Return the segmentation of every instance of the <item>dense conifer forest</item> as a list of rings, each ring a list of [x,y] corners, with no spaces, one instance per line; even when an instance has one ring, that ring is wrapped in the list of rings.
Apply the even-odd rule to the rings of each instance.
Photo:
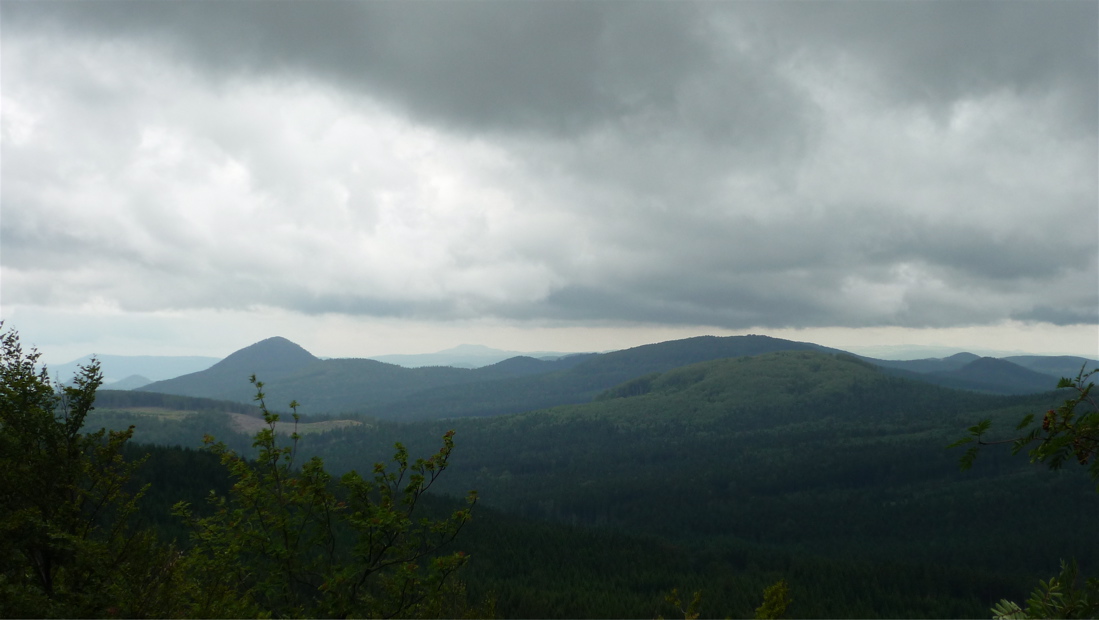
[[[692,343],[576,360],[533,373],[538,364],[522,363],[526,375],[465,382],[471,399],[457,409],[476,407],[490,387],[525,386],[539,399],[569,384],[579,402],[523,412],[402,421],[350,414],[299,416],[289,401],[281,415],[258,381],[250,404],[160,393],[98,391],[94,366],[58,393],[9,331],[5,334],[3,555],[0,611],[10,616],[329,616],[670,617],[697,613],[704,617],[983,617],[1006,600],[1019,602],[1018,613],[1094,615],[1096,606],[1083,582],[1058,585],[1077,606],[1041,607],[1029,593],[1071,561],[1083,576],[1099,573],[1099,496],[1085,466],[1095,452],[1085,433],[1062,449],[1065,466],[1052,471],[990,445],[966,472],[958,470],[963,451],[946,449],[982,418],[1006,437],[1019,418],[1037,413],[1050,436],[1095,418],[1056,418],[1078,385],[1023,396],[953,389],[836,351],[769,340],[705,341],[702,355]],[[500,402],[531,402],[521,391],[500,394]],[[969,430],[984,443],[992,431],[980,425]]]

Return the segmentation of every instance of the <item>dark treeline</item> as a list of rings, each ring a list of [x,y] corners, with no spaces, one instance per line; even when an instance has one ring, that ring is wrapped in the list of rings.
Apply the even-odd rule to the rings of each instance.
[[[671,589],[702,591],[704,617],[751,617],[765,587],[779,579],[790,581],[794,617],[973,617],[985,614],[990,604],[1004,597],[1019,597],[1032,584],[1024,577],[1010,578],[1002,574],[904,558],[871,561],[854,553],[829,556],[815,555],[729,538],[683,543],[656,536],[622,533],[611,529],[526,518],[481,506],[454,544],[472,556],[461,575],[471,600],[492,598],[501,617],[651,617],[675,613],[663,599]],[[182,499],[199,505],[210,491],[225,493],[229,478],[214,456],[204,451],[158,446],[131,446],[133,455],[149,455],[134,484],[150,484],[155,491],[147,495],[140,517],[166,537],[186,542],[186,527],[169,514],[171,505]],[[438,498],[428,501],[427,514],[443,514],[454,507],[456,501]]]
[[[1002,599],[1024,600],[1038,579],[1056,574],[1061,559],[1075,558],[1085,575],[1099,568],[1099,534],[1093,526],[1099,500],[1084,471],[1039,469],[1005,450],[988,452],[967,472],[958,472],[958,452],[944,449],[980,417],[1000,425],[1058,406],[1065,393],[1000,396],[957,391],[889,374],[849,355],[799,351],[715,360],[637,376],[590,393],[591,402],[514,415],[401,423],[360,418],[357,425],[288,438],[293,427],[279,424],[279,435],[260,440],[261,452],[230,420],[233,412],[193,397],[106,396],[96,404],[112,404],[87,416],[88,427],[137,428],[122,453],[130,462],[145,459],[129,484],[133,490],[148,486],[134,519],[185,553],[196,541],[192,524],[171,513],[177,501],[188,502],[193,519],[218,513],[205,498],[231,496],[237,486],[225,463],[201,447],[207,433],[242,455],[269,463],[273,445],[292,446],[295,469],[320,456],[333,478],[312,491],[346,501],[335,480],[344,473],[381,471],[401,441],[413,457],[432,455],[441,436],[453,429],[456,446],[443,475],[418,504],[419,516],[436,520],[460,512],[466,491],[477,489],[480,499],[473,517],[441,551],[462,551],[459,587],[448,586],[446,601],[464,601],[457,607],[420,608],[422,614],[494,613],[506,617],[650,617],[683,614],[664,599],[674,589],[686,595],[700,591],[702,616],[752,617],[766,588],[784,579],[793,603],[787,614],[797,617],[981,617]],[[143,413],[141,407],[176,411]]]
[[[98,409],[107,409],[160,408],[178,410],[228,412],[259,416],[259,410],[256,406],[236,402],[188,396],[141,391],[111,390],[97,390],[95,405]]]

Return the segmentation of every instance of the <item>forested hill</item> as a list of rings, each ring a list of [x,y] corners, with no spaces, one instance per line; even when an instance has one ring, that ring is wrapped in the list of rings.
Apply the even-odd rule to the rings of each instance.
[[[818,345],[791,341],[763,336],[740,336],[724,337],[704,336],[641,346],[593,356],[569,369],[552,373],[481,383],[424,390],[401,401],[363,409],[363,413],[383,419],[411,420],[444,417],[489,416],[528,411],[561,405],[587,402],[605,390],[628,380],[655,372],[661,372],[703,361],[756,355],[769,352],[798,350],[835,351]]]
[[[410,420],[433,418],[500,415],[588,401],[605,390],[634,379],[703,361],[749,356],[778,351],[801,351],[844,352],[814,344],[754,335],[725,337],[704,336],[641,346],[609,353],[573,355],[550,361],[520,356],[478,369],[443,367],[406,368],[367,359],[318,359],[303,348],[283,338],[272,338],[238,351],[207,370],[145,386],[141,390],[251,403],[256,393],[247,378],[255,373],[266,385],[267,403],[274,410],[284,411],[291,400],[299,401],[301,414],[336,413],[360,413],[381,419]],[[861,358],[876,365],[889,367],[891,372],[951,387],[995,393],[1034,393],[1054,387],[1057,378],[1005,361],[962,354],[943,359],[894,362]]]
[[[961,353],[946,358],[898,361],[861,358],[896,374],[948,387],[999,394],[1021,394],[1045,391],[1054,386],[1061,377],[1074,377],[1082,370],[1087,371],[1099,366],[1099,362],[1075,356],[1019,356],[1004,358],[979,357],[968,353]]]
[[[101,389],[96,392],[95,406],[99,409],[119,410],[156,409],[179,411],[193,411],[239,413],[256,417],[262,417],[257,406],[231,401],[219,400],[170,394],[127,390],[107,390]]]
[[[1004,392],[1022,394],[1044,391],[1055,385],[1050,375],[1034,371],[1005,360],[987,357],[981,357],[954,371],[933,373],[926,375],[927,380],[946,386],[994,392]]]
[[[510,413],[566,403],[584,402],[606,388],[639,375],[665,370],[700,361],[780,350],[825,350],[820,346],[760,336],[724,337],[701,337],[655,344],[604,354],[579,354],[552,360],[517,357],[477,369],[442,367],[407,368],[366,359],[318,359],[299,346],[283,338],[271,338],[238,351],[207,370],[144,386],[141,390],[251,403],[256,392],[247,379],[254,374],[265,383],[269,407],[282,411],[292,399],[302,403],[303,414],[354,412],[394,419]]]
[[[835,351],[815,344],[777,339],[760,335],[741,336],[705,336],[633,347],[625,350],[591,356],[573,367],[553,373],[424,390],[399,401],[359,410],[371,416],[382,419],[410,420],[475,416],[494,416],[589,401],[602,391],[636,377],[715,359],[753,355],[778,351]]]
[[[1054,406],[1062,395],[997,396],[958,391],[894,376],[854,358],[802,350],[711,361],[656,374],[631,387],[616,386],[595,402],[500,417],[386,425],[306,438],[303,448],[321,454],[336,473],[381,458],[396,439],[425,454],[445,429],[456,429],[456,451],[442,488],[457,493],[476,488],[485,504],[533,517],[609,527],[717,547],[723,544],[758,544],[799,554],[839,557],[861,562],[904,562],[928,566],[964,566],[995,574],[1035,577],[1056,571],[1058,558],[1075,555],[1082,565],[1095,566],[1099,540],[1088,521],[1099,509],[1099,498],[1080,472],[1050,473],[1002,451],[983,455],[972,472],[959,474],[956,453],[943,449],[976,420],[987,416],[1008,429],[1024,414]],[[915,595],[919,584],[893,584],[903,596]],[[1040,537],[1020,537],[1020,532],[1038,532]]]
[[[566,356],[556,360],[539,360],[521,356],[476,369],[441,367],[408,368],[368,359],[319,359],[298,345],[283,338],[270,338],[240,350],[206,370],[143,386],[142,391],[252,403],[257,391],[248,381],[252,374],[265,383],[267,402],[272,410],[284,411],[293,399],[303,404],[299,411],[304,414],[353,412],[371,406],[392,402],[426,389],[454,384],[490,381],[533,374],[543,374],[573,367],[592,356],[585,354]]]
[[[433,454],[447,429],[457,431],[448,470],[432,489],[457,495],[476,488],[484,506],[550,524],[529,527],[497,522],[458,547],[474,554],[468,575],[471,594],[499,593],[504,616],[635,615],[645,599],[659,599],[671,588],[700,588],[714,613],[752,611],[748,603],[732,600],[748,577],[790,580],[798,615],[820,617],[971,617],[1004,597],[1019,599],[1031,584],[1056,572],[1060,558],[1076,557],[1084,574],[1094,574],[1099,562],[1099,539],[1092,522],[1099,509],[1099,497],[1081,471],[1050,472],[1002,451],[988,450],[969,473],[958,472],[958,452],[944,449],[978,419],[988,418],[1005,431],[1026,413],[1042,412],[1065,398],[1057,392],[1005,397],[950,389],[897,376],[850,355],[801,350],[728,357],[639,374],[595,394],[592,402],[510,415],[398,423],[381,421],[300,437],[301,460],[320,455],[334,476],[353,469],[363,472],[388,459],[399,440],[413,457]],[[605,534],[564,534],[564,524],[597,528],[614,539],[592,542]],[[197,412],[174,426],[192,433],[205,415]],[[226,440],[230,428],[204,430]],[[636,358],[656,365],[648,350]],[[240,434],[229,445],[250,445]],[[749,340],[741,344],[770,345],[766,340]]]
[[[248,382],[249,377],[254,374],[264,381],[276,381],[303,369],[320,360],[298,345],[284,338],[274,336],[237,351],[205,370],[162,381],[155,382],[142,387],[142,391],[201,397],[250,403],[255,392]]]

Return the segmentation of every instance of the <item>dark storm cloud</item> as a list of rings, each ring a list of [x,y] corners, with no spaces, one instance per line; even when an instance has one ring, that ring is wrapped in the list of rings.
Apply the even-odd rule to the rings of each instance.
[[[8,29],[59,26],[68,34],[137,38],[167,46],[210,71],[221,74],[299,72],[352,85],[375,94],[381,89],[413,109],[479,127],[524,127],[575,130],[648,107],[669,109],[685,81],[729,64],[727,43],[751,43],[758,60],[781,63],[800,55],[832,63],[850,55],[874,65],[889,92],[900,100],[948,103],[972,94],[1007,88],[1039,92],[1065,88],[1073,89],[1081,120],[1094,124],[1097,96],[1095,75],[1099,5],[1093,2],[783,2],[680,3],[640,2],[258,2],[232,0],[214,3],[162,2],[7,2],[3,8]],[[736,23],[737,29],[715,29],[722,22]],[[753,92],[757,85],[749,81],[739,86]]]
[[[107,1],[100,3],[5,4],[7,28],[56,28],[67,34],[135,38],[168,48],[214,75],[225,77],[253,74],[298,74],[337,82],[372,95],[392,98],[413,111],[467,127],[572,131],[649,106],[666,107],[675,95],[677,85],[699,65],[706,66],[710,52],[705,40],[697,36],[704,26],[697,6],[689,4],[636,4],[569,2],[327,2],[323,3],[234,1],[213,3]]]
[[[4,262],[10,290],[34,299],[77,299],[93,290],[127,309],[283,307],[299,312],[451,319],[475,317],[716,325],[729,328],[875,325],[952,326],[1016,319],[1069,323],[1093,321],[1099,295],[1096,122],[1099,105],[1099,5],[1093,2],[228,2],[3,2],[5,98]],[[79,263],[112,276],[55,277],[51,288],[26,274]]]
[[[794,45],[834,62],[850,56],[872,65],[879,74],[883,91],[901,102],[917,101],[936,107],[947,106],[959,99],[1004,88],[1040,96],[1050,91],[1069,90],[1075,122],[1083,122],[1094,132],[1099,104],[1099,89],[1096,85],[1096,68],[1099,55],[1099,3],[1073,0],[1064,2],[881,2],[749,3],[735,4],[730,10],[746,14],[759,30],[783,32],[780,45]]]

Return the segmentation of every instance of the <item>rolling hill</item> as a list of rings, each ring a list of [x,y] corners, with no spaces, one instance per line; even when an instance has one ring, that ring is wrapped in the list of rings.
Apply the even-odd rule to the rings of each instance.
[[[398,402],[362,409],[362,413],[384,419],[414,420],[441,417],[490,416],[527,411],[560,405],[588,402],[604,390],[634,378],[655,372],[662,372],[700,361],[756,355],[769,352],[789,350],[835,351],[810,343],[803,343],[762,336],[740,336],[724,337],[704,336],[641,346],[588,357],[571,368],[551,373],[424,390]]]
[[[989,450],[968,474],[958,473],[958,454],[943,449],[977,419],[990,417],[1006,430],[1026,413],[1046,408],[1059,398],[1055,393],[1007,396],[960,391],[895,376],[853,357],[812,351],[789,351],[698,363],[650,376],[642,389],[611,388],[594,402],[512,415],[386,425],[309,438],[306,449],[322,455],[337,473],[383,458],[394,440],[403,441],[414,454],[428,454],[445,430],[455,428],[457,448],[442,489],[455,494],[476,488],[486,505],[531,517],[603,527],[689,543],[765,545],[805,554],[883,562],[898,558],[931,565],[964,566],[1019,575],[1035,569],[1055,571],[1057,558],[1075,555],[1082,564],[1099,564],[1099,544],[1089,520],[1099,508],[1099,497],[1081,472],[1069,471],[1059,476],[1001,451]],[[1042,538],[1021,539],[1021,533],[1041,530]],[[1011,552],[996,552],[1009,540]]]
[[[982,455],[973,471],[959,474],[956,454],[943,448],[979,418],[990,417],[1004,430],[1026,413],[1043,410],[1060,399],[1053,393],[1006,396],[956,390],[901,376],[850,355],[820,351],[812,345],[782,352],[787,341],[757,338],[707,339],[590,357],[550,373],[472,383],[464,387],[524,381],[548,388],[578,385],[592,394],[588,402],[507,415],[350,426],[306,435],[299,441],[303,457],[322,456],[332,474],[367,469],[392,454],[394,441],[404,442],[413,456],[428,456],[448,428],[458,431],[451,466],[435,488],[455,496],[476,488],[484,506],[548,525],[511,531],[513,521],[484,530],[470,551],[487,563],[471,573],[507,596],[508,615],[522,615],[524,609],[598,609],[590,603],[568,606],[538,602],[539,592],[554,591],[565,597],[623,587],[608,576],[623,573],[612,564],[623,557],[608,547],[631,545],[631,579],[657,579],[644,553],[663,559],[673,550],[678,574],[693,574],[725,606],[724,591],[768,565],[769,574],[789,579],[802,594],[798,614],[817,616],[966,616],[1055,572],[1059,558],[1075,556],[1086,574],[1099,564],[1099,544],[1091,519],[1099,507],[1099,497],[1080,471],[1050,472],[994,449]],[[632,536],[555,555],[553,545],[579,540],[579,530],[563,535],[565,525]],[[504,374],[543,368],[521,357],[496,370]],[[124,392],[105,396],[109,399],[182,397]],[[238,430],[225,421],[211,431],[220,437]],[[718,356],[705,362],[674,365],[697,354]],[[586,589],[569,581],[569,574],[597,584]],[[598,598],[613,607],[630,594]],[[663,579],[638,588],[666,589]],[[614,376],[628,379],[596,391]],[[311,362],[290,376],[319,368]],[[731,603],[722,609],[742,609],[747,603]],[[995,364],[993,374],[1013,367]],[[330,365],[336,378],[344,366]],[[528,540],[535,535],[555,543]]]
[[[155,392],[243,402],[251,402],[256,392],[247,379],[253,374],[265,381],[275,381],[320,361],[302,347],[284,338],[272,337],[236,351],[207,369],[166,380],[156,382],[143,386],[142,391]]]
[[[983,357],[972,361],[957,369],[930,373],[923,377],[927,380],[944,386],[996,393],[1022,394],[1048,391],[1056,387],[1057,379],[1048,374],[1033,371],[1008,361],[995,358]]]
[[[265,384],[266,402],[272,411],[286,411],[288,403],[294,399],[301,403],[300,413],[306,414],[354,412],[365,408],[395,401],[428,389],[457,384],[493,381],[567,369],[585,361],[589,355],[582,354],[549,360],[518,357],[475,369],[444,367],[406,368],[369,359],[319,359],[297,344],[283,338],[270,338],[236,352],[206,370],[142,386],[141,391],[201,397],[245,403],[253,403],[257,391],[247,380],[253,374]]]
[[[357,413],[382,419],[409,420],[448,417],[493,416],[590,401],[605,390],[636,378],[703,361],[758,355],[778,351],[817,351],[837,353],[841,351],[814,344],[754,335],[725,337],[706,336],[646,345],[602,354],[580,354],[549,360],[518,356],[476,369],[437,367],[408,368],[367,359],[320,359],[285,338],[271,338],[234,353],[207,370],[143,386],[142,390],[252,403],[256,392],[246,379],[254,373],[266,384],[267,404],[274,410],[284,410],[291,399],[300,402],[302,414]],[[960,354],[945,359],[898,362],[861,358],[899,375],[957,388],[996,393],[1044,392],[1057,384],[1050,377],[1003,360]]]

